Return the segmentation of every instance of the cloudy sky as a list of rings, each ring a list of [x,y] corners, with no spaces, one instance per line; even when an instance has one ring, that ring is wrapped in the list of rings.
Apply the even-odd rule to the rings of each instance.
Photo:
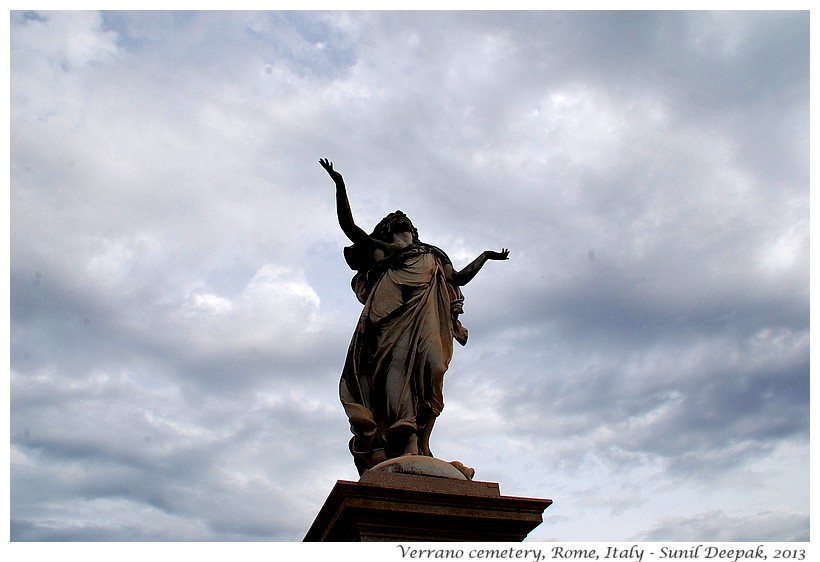
[[[11,540],[300,541],[336,480],[358,479],[347,445],[350,434],[337,394],[339,374],[359,311],[341,249],[347,242],[336,223],[333,184],[317,162],[327,156],[346,177],[355,218],[367,231],[386,213],[400,208],[413,218],[423,240],[441,246],[460,268],[485,249],[511,248],[510,261],[489,263],[464,291],[469,344],[457,348],[445,381],[445,409],[431,440],[435,455],[475,467],[477,480],[500,482],[502,494],[554,499],[529,541],[789,541],[809,538],[809,21],[808,12],[103,12],[11,12],[10,410]]]

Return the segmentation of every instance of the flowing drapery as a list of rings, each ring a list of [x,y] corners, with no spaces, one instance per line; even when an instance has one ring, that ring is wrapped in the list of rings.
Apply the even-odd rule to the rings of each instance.
[[[452,357],[454,336],[461,344],[466,343],[466,332],[452,312],[451,302],[461,297],[460,291],[446,282],[443,266],[450,261],[440,249],[424,244],[413,244],[354,279],[354,289],[365,304],[350,344],[340,383],[340,397],[354,434],[350,448],[360,472],[386,459],[401,455],[410,435],[420,430],[441,412],[444,406],[442,391],[444,374]]]

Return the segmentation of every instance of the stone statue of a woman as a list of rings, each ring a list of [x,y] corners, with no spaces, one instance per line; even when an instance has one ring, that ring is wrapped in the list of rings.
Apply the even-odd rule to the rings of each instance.
[[[447,255],[437,247],[421,242],[415,228],[407,216],[400,211],[387,215],[369,235],[354,223],[343,177],[326,158],[319,161],[335,183],[338,220],[343,231],[354,245],[344,248],[348,266],[357,271],[351,286],[364,306],[350,344],[340,383],[340,396],[354,436],[349,443],[359,474],[383,461],[404,455],[431,455],[429,440],[434,423],[444,406],[442,393],[443,379],[453,353],[453,339],[464,345],[468,334],[457,317],[462,313],[463,299],[460,288],[471,280],[488,260],[508,260],[509,250],[485,251],[462,270],[456,271]]]

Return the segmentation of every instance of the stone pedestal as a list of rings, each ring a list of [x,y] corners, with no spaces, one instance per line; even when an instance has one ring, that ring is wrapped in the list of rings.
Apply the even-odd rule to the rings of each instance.
[[[304,542],[361,541],[413,541],[417,542],[450,541],[468,542],[475,541],[520,542],[542,521],[542,514],[553,500],[502,496],[497,483],[485,482],[412,473],[371,470],[365,472],[358,482],[338,480],[304,538]]]

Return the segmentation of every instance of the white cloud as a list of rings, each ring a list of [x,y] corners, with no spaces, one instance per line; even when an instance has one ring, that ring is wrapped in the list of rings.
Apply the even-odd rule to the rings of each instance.
[[[249,349],[289,355],[304,353],[321,330],[320,299],[301,273],[285,267],[268,264],[261,267],[240,293],[232,297],[221,296],[200,288],[188,290],[176,313],[172,311],[168,322],[175,332],[194,337],[186,342],[198,348],[198,352],[206,355],[223,353],[227,349]]]

